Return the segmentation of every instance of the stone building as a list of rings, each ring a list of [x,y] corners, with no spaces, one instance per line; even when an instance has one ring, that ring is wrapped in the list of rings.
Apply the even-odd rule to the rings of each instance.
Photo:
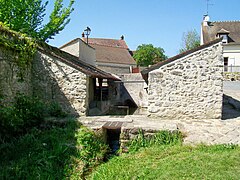
[[[123,35],[120,40],[114,39],[90,38],[88,38],[88,45],[95,49],[96,59],[96,67],[110,73],[119,74],[123,74],[130,73],[132,68],[132,67],[136,67],[136,63],[132,56],[130,51],[125,41]],[[60,47],[60,49],[78,57],[79,57],[78,53],[75,53],[80,49],[82,41],[87,42],[86,38],[81,38],[83,39],[77,38],[71,41]]]
[[[220,119],[222,114],[223,84],[223,79],[222,75],[223,71],[223,57],[222,53],[223,49],[221,39],[217,39],[194,49],[185,52],[162,62],[160,62],[142,71],[142,75],[148,83],[148,110],[149,114],[165,119]]]
[[[240,72],[240,21],[213,21],[215,22],[210,21],[210,20],[209,16],[205,16],[201,26],[201,44],[204,44],[214,40],[218,38],[222,37],[223,46],[224,66],[225,66],[224,70],[227,72]]]
[[[3,43],[9,41],[12,43],[25,43],[25,39],[30,40],[29,38],[22,37],[21,34],[9,30],[0,26],[0,36],[3,36],[0,40],[0,69],[1,67],[0,76],[0,96],[3,96],[7,101],[11,101],[15,97],[17,93],[22,93],[31,96],[36,96],[47,102],[56,102],[60,104],[64,111],[74,115],[88,115],[91,109],[94,108],[94,104],[100,108],[100,111],[104,111],[108,108],[103,98],[104,94],[102,81],[106,81],[106,85],[105,89],[111,88],[108,84],[112,84],[112,81],[119,81],[118,78],[97,68],[94,66],[83,61],[92,62],[94,65],[94,54],[93,49],[84,43],[86,47],[82,46],[85,50],[80,56],[84,60],[44,43],[40,43],[36,44],[36,52],[33,58],[29,62],[27,69],[25,71],[23,81],[19,81],[18,73],[19,71],[19,66],[17,62],[19,55],[19,51],[10,48]],[[96,86],[96,81],[98,81],[98,86]],[[107,93],[106,98],[110,95]]]
[[[108,110],[107,104],[104,108],[103,105],[108,98],[108,92],[105,99],[103,99],[103,88],[102,83],[105,79],[107,85],[108,86],[104,88],[109,88],[108,85],[113,81],[119,81],[118,78],[97,68],[96,67],[82,61],[78,58],[59,49],[46,44],[42,44],[44,45],[39,46],[35,58],[33,62],[32,72],[33,80],[32,79],[33,87],[33,91],[35,94],[43,99],[48,100],[50,99],[59,103],[63,108],[63,109],[69,113],[79,115],[88,115],[92,108],[98,107],[102,113]],[[96,86],[96,81],[99,81],[98,86]],[[98,103],[92,103],[97,101]],[[95,106],[91,105],[95,104]]]

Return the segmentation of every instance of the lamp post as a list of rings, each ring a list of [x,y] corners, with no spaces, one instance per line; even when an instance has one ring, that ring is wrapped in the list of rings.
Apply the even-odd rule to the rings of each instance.
[[[91,30],[88,26],[84,31],[84,33],[87,37],[87,45],[88,43],[88,36],[90,35],[91,31]]]

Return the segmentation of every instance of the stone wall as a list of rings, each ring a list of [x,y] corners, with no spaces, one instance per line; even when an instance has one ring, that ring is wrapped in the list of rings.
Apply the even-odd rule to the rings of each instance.
[[[34,59],[33,66],[33,90],[34,94],[47,101],[55,101],[59,103],[65,111],[71,114],[76,115],[86,115],[88,99],[90,98],[87,94],[87,86],[89,82],[87,76],[74,68],[61,62],[60,60],[55,57],[51,56],[46,53],[41,52],[37,52],[37,53]]]
[[[149,90],[148,99],[149,105],[148,110],[151,115],[159,116],[164,119],[197,119],[206,118],[210,119],[212,118],[217,119],[221,118],[222,110],[223,86],[223,79],[222,75],[223,71],[223,57],[222,52],[223,48],[221,42],[199,50],[168,63],[155,70],[151,71],[148,78],[149,84]]]
[[[16,55],[11,51],[2,46],[0,46],[0,96],[4,96],[5,102],[10,102],[13,100],[17,93],[25,94],[26,95],[30,95],[32,94],[31,75],[31,66],[27,67],[29,68],[24,71],[23,81],[20,81],[20,79],[18,76],[19,70],[18,66],[15,61]]]
[[[148,103],[147,102],[147,92],[145,88],[147,87],[147,85],[142,77],[143,76],[139,73],[135,73],[131,74],[125,74],[121,76],[122,81],[124,86],[125,87],[127,92],[136,104],[138,107],[143,108],[147,108]]]

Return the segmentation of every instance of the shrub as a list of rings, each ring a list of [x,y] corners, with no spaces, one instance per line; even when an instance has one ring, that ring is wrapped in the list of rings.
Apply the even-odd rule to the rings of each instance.
[[[65,117],[68,115],[64,112],[63,111],[60,105],[58,105],[60,104],[56,102],[52,102],[52,104],[51,102],[48,108],[48,113],[50,116],[59,117]]]
[[[11,105],[6,105],[4,106],[2,102],[0,108],[0,129],[1,127],[0,137],[1,139],[10,138],[28,131],[31,128],[40,124],[44,117],[44,105],[39,99],[34,97],[30,97],[20,94],[18,94]]]
[[[103,160],[109,149],[100,137],[91,130],[82,126],[79,130],[77,134],[77,138],[78,144],[82,145],[79,147],[80,159],[84,162],[90,165],[91,164],[96,161],[99,162],[103,161]]]

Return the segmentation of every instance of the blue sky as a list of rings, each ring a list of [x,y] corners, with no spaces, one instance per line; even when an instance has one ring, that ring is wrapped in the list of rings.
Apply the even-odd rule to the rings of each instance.
[[[157,47],[161,47],[165,50],[165,54],[170,57],[177,54],[181,46],[183,33],[193,29],[196,29],[200,34],[200,27],[203,16],[207,10],[206,0],[76,0],[74,7],[74,11],[71,15],[71,21],[63,31],[48,43],[58,47],[66,43],[75,38],[80,37],[84,29],[88,26],[90,27],[92,31],[89,37],[94,38],[106,38],[119,39],[121,35],[125,35],[125,40],[131,50],[135,50],[139,44],[152,44]],[[215,21],[236,20],[240,20],[240,0],[212,0],[210,1],[209,12],[210,20]],[[50,11],[53,4],[52,0],[48,6],[48,10]],[[68,5],[68,0],[64,0],[65,5]]]

